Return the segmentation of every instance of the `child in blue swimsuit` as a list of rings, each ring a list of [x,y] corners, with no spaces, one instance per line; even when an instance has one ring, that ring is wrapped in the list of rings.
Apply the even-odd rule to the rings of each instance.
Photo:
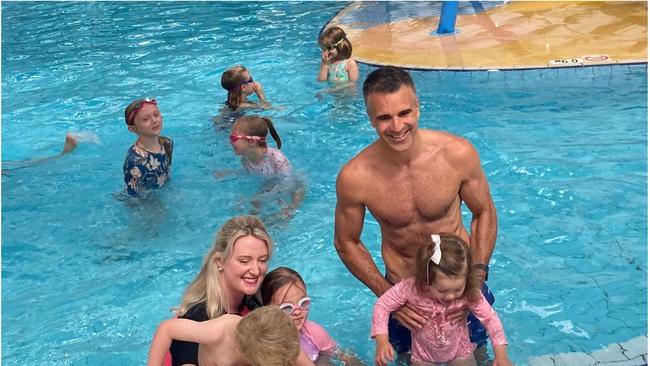
[[[323,32],[319,38],[319,45],[322,50],[322,59],[317,81],[323,81],[327,80],[331,82],[344,83],[357,81],[359,77],[359,70],[356,62],[352,57],[352,46],[345,33],[340,27],[330,27]]]
[[[169,180],[172,160],[173,144],[171,139],[159,135],[163,125],[163,120],[155,99],[147,98],[133,101],[125,110],[125,120],[128,130],[138,135],[136,142],[129,149],[123,167],[124,180],[126,185],[126,192],[130,195],[135,196],[145,191],[160,188]]]

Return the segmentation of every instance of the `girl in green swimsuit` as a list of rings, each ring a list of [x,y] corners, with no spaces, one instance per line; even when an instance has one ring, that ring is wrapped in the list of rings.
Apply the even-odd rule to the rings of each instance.
[[[352,57],[352,46],[345,33],[340,27],[330,27],[323,32],[319,38],[319,44],[322,50],[322,60],[319,73],[317,79],[318,81],[343,82],[355,82],[359,78],[359,73],[357,64]]]

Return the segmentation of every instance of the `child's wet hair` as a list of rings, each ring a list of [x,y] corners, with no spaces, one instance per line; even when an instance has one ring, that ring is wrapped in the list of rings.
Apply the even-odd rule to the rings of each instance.
[[[237,325],[235,338],[239,351],[252,366],[293,366],[298,358],[300,351],[299,333],[290,317],[275,306],[264,306],[253,311],[241,319]]]
[[[267,134],[270,133],[276,143],[278,149],[281,149],[281,140],[270,118],[258,116],[242,116],[236,119],[235,124],[241,131],[243,133],[248,136],[257,136],[266,138]],[[266,141],[256,141],[262,150],[267,148],[267,145]]]
[[[133,115],[132,117],[132,112],[140,106],[142,105],[142,104],[145,100],[145,98],[141,98],[133,101],[125,108],[124,114],[125,124],[126,122],[127,126],[131,126],[134,125],[134,121],[135,119]]]
[[[266,274],[260,287],[260,291],[262,299],[262,303],[265,305],[269,305],[274,294],[281,288],[288,284],[294,284],[299,283],[306,289],[306,285],[303,279],[298,272],[290,268],[281,266]]]
[[[338,61],[350,58],[352,55],[352,46],[350,42],[347,38],[346,34],[342,28],[334,26],[336,27],[331,27],[322,32],[319,38],[319,44],[322,49],[327,49],[333,46],[337,49],[337,58],[333,61]]]
[[[465,276],[466,280],[463,296],[468,302],[474,302],[478,300],[480,295],[480,291],[481,281],[473,269],[472,264],[472,257],[469,245],[461,238],[455,235],[443,233],[439,234],[440,238],[441,259],[439,265],[430,260],[435,248],[435,244],[431,239],[430,235],[422,239],[427,242],[419,248],[416,258],[415,278],[417,287],[420,291],[427,292],[429,286],[435,283],[437,273],[441,272],[447,276]]]
[[[241,104],[243,99],[241,93],[241,84],[247,80],[243,77],[243,73],[248,70],[242,65],[238,65],[229,69],[222,73],[221,80],[221,86],[228,91],[227,104],[231,110],[236,110]]]

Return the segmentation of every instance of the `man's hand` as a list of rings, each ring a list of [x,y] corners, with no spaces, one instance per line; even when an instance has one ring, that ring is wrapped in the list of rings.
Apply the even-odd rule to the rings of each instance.
[[[398,321],[412,332],[419,329],[423,327],[427,320],[427,318],[423,316],[418,312],[416,308],[407,303],[394,312],[392,313]]]

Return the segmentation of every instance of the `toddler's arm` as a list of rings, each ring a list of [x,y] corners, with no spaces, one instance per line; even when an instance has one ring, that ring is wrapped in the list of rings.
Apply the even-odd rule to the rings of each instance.
[[[359,78],[359,73],[358,66],[355,60],[351,57],[350,57],[347,62],[346,68],[348,72],[349,80],[353,82],[357,81]]]
[[[495,353],[495,357],[494,364],[498,366],[511,366],[512,364],[508,357],[506,349],[507,343],[503,327],[498,315],[482,294],[481,294],[478,302],[469,306],[472,312],[480,321],[487,331]]]
[[[388,339],[388,334],[381,334],[374,337],[377,344],[375,356],[375,364],[378,366],[385,366],[393,360],[394,356],[394,350]]]
[[[327,50],[323,50],[321,56],[321,63],[319,73],[317,77],[318,82],[319,81],[326,81],[328,77],[329,65],[329,53]]]
[[[400,282],[389,289],[378,299],[374,306],[373,313],[371,331],[371,337],[381,334],[388,334],[388,324],[390,313],[398,309],[407,303],[408,299],[407,295],[410,285],[414,283],[412,279],[408,279]]]

